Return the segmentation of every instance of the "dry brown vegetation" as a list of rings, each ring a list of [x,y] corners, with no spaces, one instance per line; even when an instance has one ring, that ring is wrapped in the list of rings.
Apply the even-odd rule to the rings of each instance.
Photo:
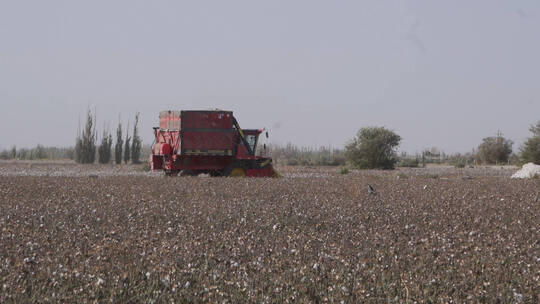
[[[539,180],[511,180],[503,176],[424,175],[393,172],[339,175],[336,171],[282,171],[286,178],[274,179],[132,176],[0,176],[0,302],[172,302],[226,302],[307,303],[328,302],[347,303],[468,302],[535,303],[539,301],[540,281]],[[377,190],[376,196],[367,193],[368,182]]]

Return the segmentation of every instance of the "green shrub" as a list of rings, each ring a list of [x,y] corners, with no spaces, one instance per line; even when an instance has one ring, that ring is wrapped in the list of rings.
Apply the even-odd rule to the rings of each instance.
[[[350,143],[346,145],[346,150],[345,154],[348,161],[349,161],[356,167],[362,169],[393,169],[397,161],[396,151],[395,150],[401,141],[401,137],[392,131],[382,127],[367,127],[359,130],[355,138],[352,139]]]
[[[282,146],[274,144],[267,144],[267,154],[272,157],[274,161],[290,165],[321,166],[341,166],[345,165],[345,158],[343,150],[337,149],[330,147],[299,147],[289,143],[285,146]]]
[[[299,163],[301,164],[299,165],[306,166],[310,166],[313,164],[307,159],[301,159]]]
[[[415,168],[419,166],[419,160],[417,159],[403,158],[403,160],[402,158],[398,164],[398,167],[408,167]]]
[[[531,126],[529,130],[533,133],[532,137],[528,138],[520,150],[521,154],[520,157],[522,162],[525,163],[532,162],[536,164],[540,164],[540,122],[539,120],[535,126]]]
[[[344,156],[341,154],[337,154],[339,155],[334,155],[328,164],[328,165],[333,166],[341,166],[345,165],[346,161]]]
[[[287,163],[286,164],[290,166],[298,166],[299,164],[298,160],[296,159],[287,159]]]
[[[145,162],[140,166],[140,170],[146,172],[151,170],[150,165],[150,163],[149,162]]]
[[[459,162],[454,163],[454,167],[457,168],[464,168],[465,166],[465,162],[461,161],[457,161]]]
[[[476,159],[481,163],[488,164],[494,164],[507,163],[512,152],[512,148],[513,142],[505,138],[499,133],[496,137],[488,137],[484,138],[482,143],[478,146],[478,150],[476,155]]]
[[[456,168],[465,168],[468,162],[466,158],[459,156],[457,157],[451,158],[449,163],[455,167]]]
[[[342,167],[340,170],[340,174],[345,175],[350,173],[349,169],[345,167]]]

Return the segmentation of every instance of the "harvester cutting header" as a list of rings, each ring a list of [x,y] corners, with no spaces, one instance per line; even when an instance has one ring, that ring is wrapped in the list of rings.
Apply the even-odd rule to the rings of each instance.
[[[272,159],[256,155],[258,139],[263,130],[259,129],[241,129],[231,111],[161,111],[160,116],[160,127],[154,127],[155,140],[150,158],[150,166],[152,170],[163,169],[167,175],[195,175],[206,173],[212,176],[235,176],[274,177],[278,176],[272,165]]]

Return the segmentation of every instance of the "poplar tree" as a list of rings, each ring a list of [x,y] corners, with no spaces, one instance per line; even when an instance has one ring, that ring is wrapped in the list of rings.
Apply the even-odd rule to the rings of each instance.
[[[122,127],[121,122],[119,122],[116,135],[115,154],[115,163],[117,164],[121,164],[122,162],[122,155],[123,144],[122,131]]]

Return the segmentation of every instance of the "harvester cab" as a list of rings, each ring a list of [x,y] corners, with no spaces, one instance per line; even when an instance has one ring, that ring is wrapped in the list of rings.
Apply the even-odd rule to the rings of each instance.
[[[257,129],[242,129],[231,111],[161,111],[160,116],[160,127],[154,127],[155,141],[150,158],[150,165],[153,170],[162,169],[169,175],[197,175],[201,173],[207,173],[213,176],[236,176],[275,177],[279,176],[272,166],[272,158],[258,156],[256,152],[259,136],[265,130]]]
[[[250,129],[248,130],[242,130],[244,135],[244,139],[238,138],[240,139],[238,143],[237,144],[238,153],[242,155],[248,155],[255,156],[257,152],[257,148],[259,136],[261,132],[261,130]]]

